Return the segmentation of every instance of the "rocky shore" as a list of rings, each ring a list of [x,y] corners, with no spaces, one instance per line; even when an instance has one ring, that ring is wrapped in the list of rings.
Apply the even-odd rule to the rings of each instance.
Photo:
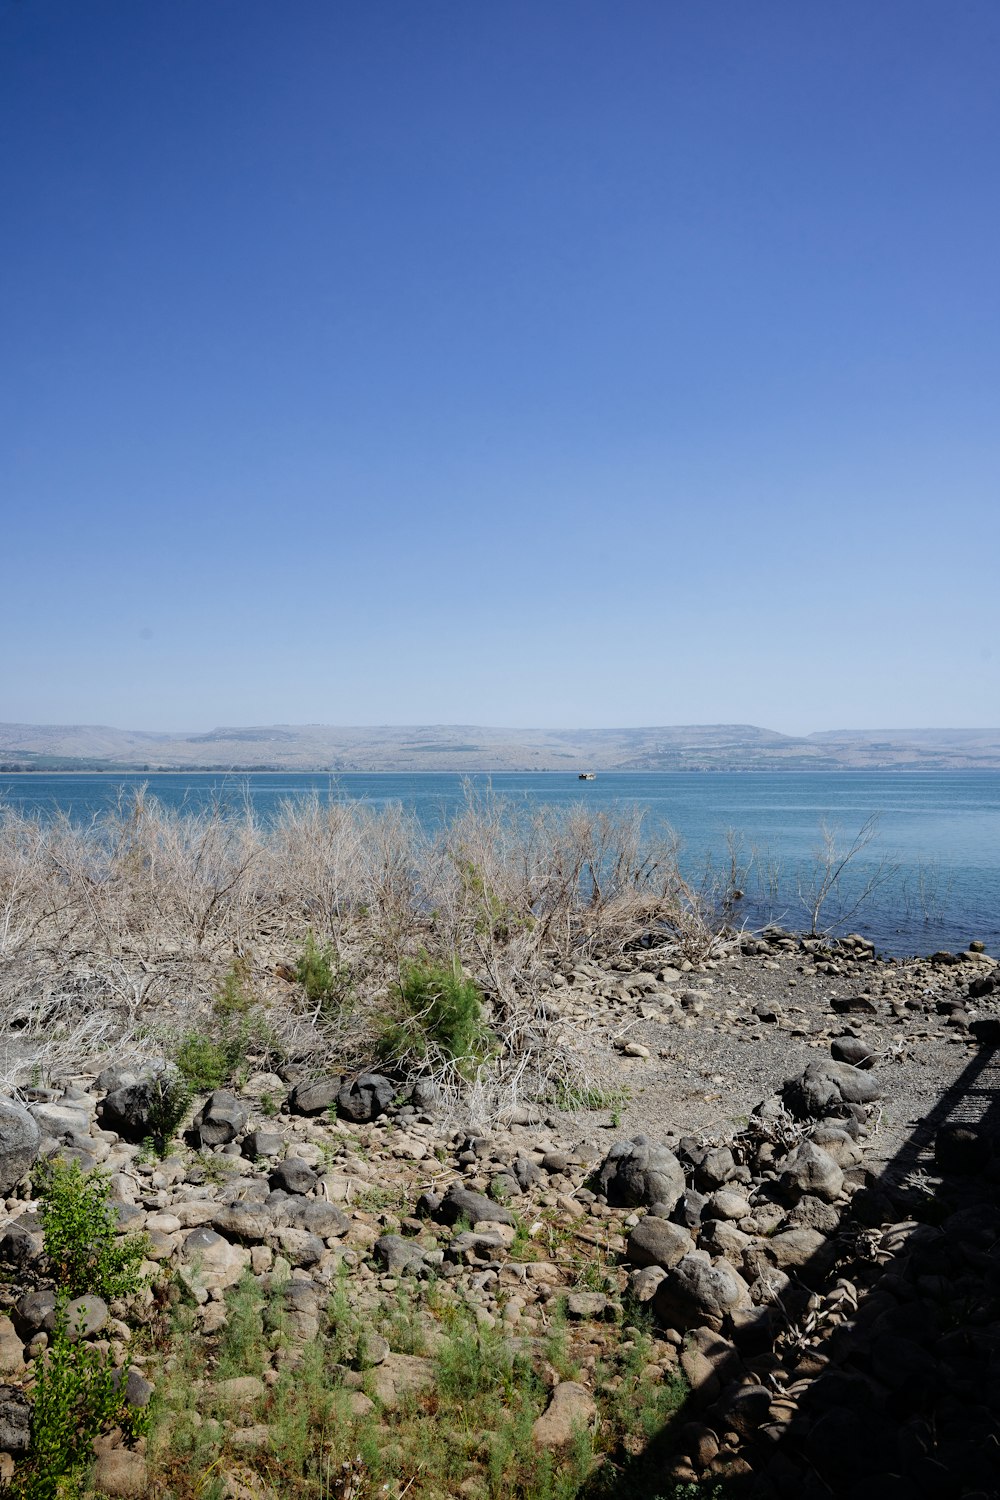
[[[129,1300],[75,1299],[69,1323],[127,1376],[128,1401],[154,1412],[144,1436],[119,1424],[95,1439],[94,1467],[80,1492],[111,1496],[209,1493],[178,1473],[178,1375],[219,1496],[510,1494],[490,1457],[490,1432],[469,1435],[450,1480],[433,1473],[410,1442],[414,1423],[440,1419],[446,1353],[460,1318],[537,1382],[537,1410],[524,1439],[554,1474],[576,1472],[579,1495],[993,1496],[1000,1434],[1000,1218],[993,1059],[1000,1030],[998,964],[978,949],[886,964],[858,935],[832,944],[770,930],[697,965],[641,948],[621,959],[556,966],[538,979],[539,1027],[595,1081],[589,1095],[528,1102],[488,1125],[443,1118],[433,1086],[370,1073],[310,1075],[292,1065],[199,1098],[166,1154],[153,1153],[157,1080],[102,1057],[0,1106],[0,1308],[0,1480],[15,1487],[29,1463],[33,1389],[51,1346],[57,1302],[32,1172],[48,1157],[104,1172],[122,1234],[144,1234],[146,1290]],[[339,1403],[337,1464],[322,1488],[286,1484],[275,1404],[291,1370],[306,1369],[318,1350]],[[262,1354],[235,1369],[233,1332],[249,1303],[261,1307]],[[622,1393],[662,1418],[652,1431],[628,1429]]]

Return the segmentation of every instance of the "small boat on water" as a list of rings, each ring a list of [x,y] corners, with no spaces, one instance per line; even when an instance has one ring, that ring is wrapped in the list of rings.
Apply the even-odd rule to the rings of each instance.
[[[596,780],[596,773],[592,772],[580,772],[577,778],[582,781],[591,781]]]

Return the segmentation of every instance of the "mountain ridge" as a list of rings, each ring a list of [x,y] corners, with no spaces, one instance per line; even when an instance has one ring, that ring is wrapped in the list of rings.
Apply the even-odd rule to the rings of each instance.
[[[5,770],[111,770],[124,771],[275,770],[343,772],[668,771],[1000,769],[1000,729],[821,730],[800,737],[749,724],[634,726],[583,729],[511,728],[465,724],[339,726],[321,724],[222,726],[199,732],[120,729],[106,725],[39,725],[0,722],[0,767]]]

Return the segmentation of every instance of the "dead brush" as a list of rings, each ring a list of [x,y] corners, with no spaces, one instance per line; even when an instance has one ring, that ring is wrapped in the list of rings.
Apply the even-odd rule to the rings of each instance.
[[[235,811],[219,802],[201,811],[166,809],[142,789],[88,824],[2,812],[0,825],[0,1023],[36,1048],[8,1048],[8,1067],[37,1052],[47,1016],[56,1005],[64,1035],[78,1038],[85,1055],[205,1007],[228,964],[245,960],[254,966],[260,1007],[272,1020],[286,1055],[314,1067],[370,1059],[401,967],[422,951],[455,956],[485,994],[495,1040],[467,1085],[479,1111],[511,1110],[570,1068],[550,1043],[539,1000],[539,977],[556,962],[590,956],[613,961],[654,929],[680,952],[705,955],[720,940],[709,907],[678,873],[676,838],[667,830],[648,830],[640,813],[521,807],[469,789],[464,810],[434,837],[403,809],[315,799],[286,804],[273,824],[260,825],[248,805]],[[277,970],[293,973],[309,933],[350,981],[350,1004],[307,1005],[294,983],[281,987]],[[428,1058],[421,1066],[451,1088],[448,1060]]]

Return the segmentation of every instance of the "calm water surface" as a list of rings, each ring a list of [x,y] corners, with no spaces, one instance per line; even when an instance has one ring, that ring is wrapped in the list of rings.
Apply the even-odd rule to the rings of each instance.
[[[446,774],[344,774],[335,779],[323,774],[278,773],[222,774],[60,774],[0,775],[0,805],[44,817],[60,810],[83,822],[112,806],[120,795],[143,785],[168,807],[203,808],[215,802],[239,811],[248,797],[261,819],[273,818],[284,801],[312,794],[325,798],[362,800],[375,808],[397,803],[414,810],[426,827],[436,827],[462,806],[464,781],[492,790],[517,805],[642,807],[652,824],[667,823],[683,840],[682,862],[688,875],[698,878],[708,862],[727,864],[726,832],[733,829],[742,841],[746,916],[752,924],[772,918],[800,928],[806,919],[800,893],[812,880],[823,823],[834,831],[845,849],[869,816],[878,816],[878,837],[847,871],[840,906],[848,909],[864,882],[883,858],[898,868],[856,915],[843,911],[848,927],[867,933],[886,954],[907,954],[963,945],[976,936],[1000,956],[1000,773],[758,773],[743,774],[603,773],[591,784],[558,774],[498,774],[465,778]]]

